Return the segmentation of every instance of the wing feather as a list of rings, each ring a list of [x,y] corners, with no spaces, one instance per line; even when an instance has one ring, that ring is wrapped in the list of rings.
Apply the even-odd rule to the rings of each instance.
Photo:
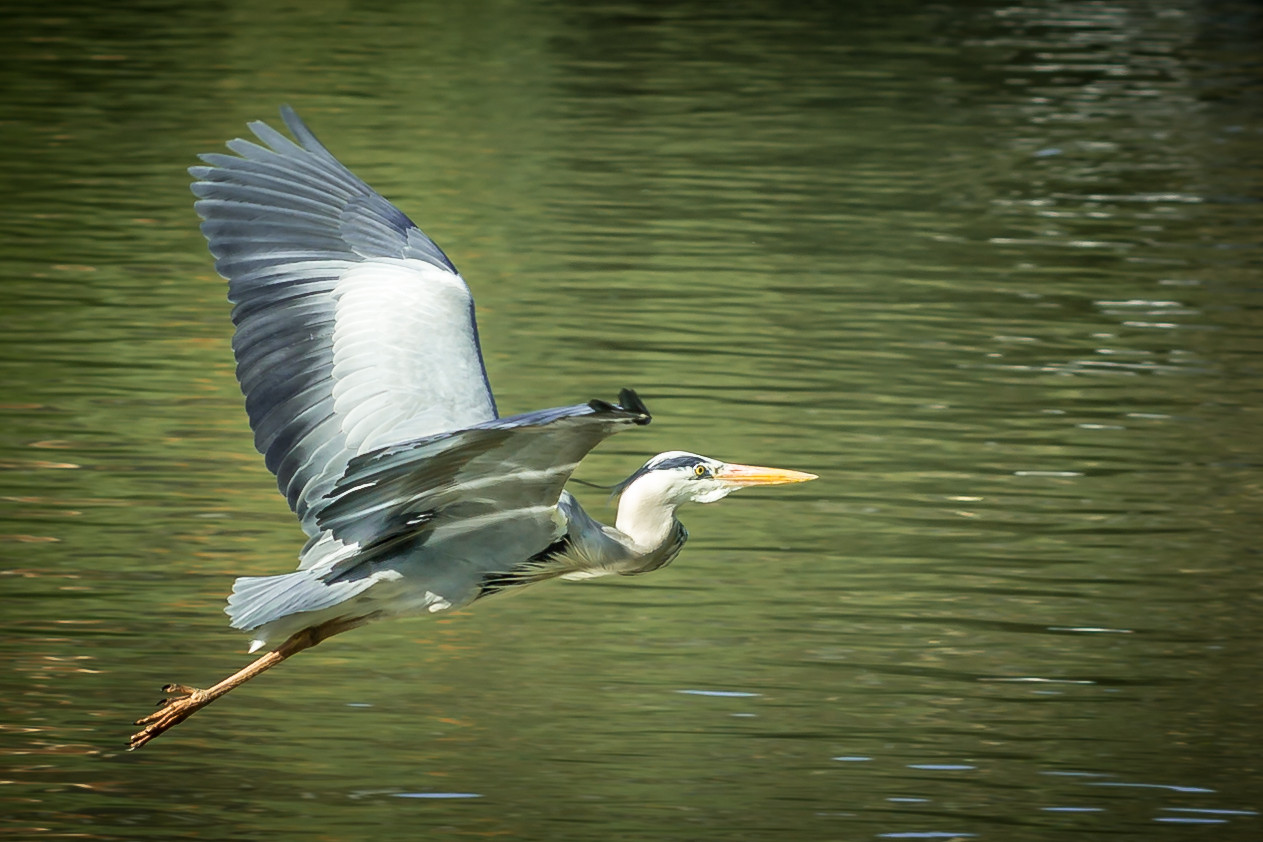
[[[191,168],[196,209],[219,273],[228,279],[236,333],[232,344],[256,445],[309,535],[320,538],[315,516],[350,460],[365,448],[474,425],[497,417],[485,375],[468,290],[448,257],[401,212],[348,170],[322,145],[291,108],[280,112],[294,139],[259,121],[248,125],[261,144],[238,138],[226,144],[235,155],[213,153],[200,156],[203,164]]]
[[[269,188],[274,189],[280,196],[312,199],[328,204],[336,210],[353,195],[350,191],[299,170],[292,169],[282,164],[268,165],[238,157],[216,153],[199,155],[198,157],[211,166],[193,166],[189,171],[200,183],[225,182],[234,185]]]
[[[321,510],[317,524],[343,544],[357,543],[366,551],[376,543],[437,531],[475,528],[493,521],[516,518],[536,522],[552,522],[563,487],[583,457],[602,440],[622,428],[650,422],[650,415],[633,392],[624,389],[620,406],[598,401],[493,420],[462,431],[431,436],[377,450],[355,458],[328,495],[329,501]]]

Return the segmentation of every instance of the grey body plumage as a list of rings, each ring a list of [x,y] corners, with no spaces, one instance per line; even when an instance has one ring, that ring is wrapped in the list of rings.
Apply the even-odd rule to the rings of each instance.
[[[227,609],[234,627],[250,631],[264,644],[286,637],[305,626],[346,615],[383,617],[455,609],[514,583],[527,584],[585,569],[624,573],[627,547],[588,516],[563,486],[586,451],[622,427],[648,423],[650,416],[634,392],[625,389],[620,399],[634,410],[598,401],[485,422],[469,429],[403,442],[352,458],[323,500],[315,522],[321,537],[308,544],[300,571],[280,576],[239,578]]]

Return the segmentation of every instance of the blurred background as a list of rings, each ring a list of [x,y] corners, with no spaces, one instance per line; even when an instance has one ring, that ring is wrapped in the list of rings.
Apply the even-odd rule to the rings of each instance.
[[[1245,0],[1052,0],[921,2],[324,2],[67,2],[6,9],[0,34],[0,620],[0,828],[12,839],[408,840],[430,835],[546,840],[1160,839],[1262,836],[1261,597],[1263,8]],[[461,268],[474,293],[490,378],[505,414],[639,390],[656,416],[652,427],[614,438],[582,465],[580,478],[610,484],[667,448],[817,472],[821,480],[682,511],[693,540],[671,568],[637,579],[543,585],[439,620],[385,623],[336,639],[250,684],[135,755],[121,750],[168,680],[206,686],[247,662],[220,609],[234,577],[289,571],[304,538],[252,446],[231,362],[229,308],[197,227],[185,169],[288,101],[336,155],[417,222]],[[601,492],[578,489],[595,516],[614,516]]]

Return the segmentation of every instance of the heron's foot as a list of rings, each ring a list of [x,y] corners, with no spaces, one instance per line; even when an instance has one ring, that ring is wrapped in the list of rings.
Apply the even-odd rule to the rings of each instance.
[[[135,750],[191,716],[199,710],[230,691],[306,648],[316,645],[326,638],[363,624],[374,618],[376,614],[361,617],[341,618],[302,630],[292,635],[276,649],[261,656],[245,667],[207,689],[199,689],[179,684],[168,684],[163,689],[169,697],[159,702],[158,711],[134,722],[144,728],[131,737],[129,750]]]
[[[211,702],[215,698],[205,691],[182,684],[169,684],[162,687],[167,697],[159,702],[158,710],[133,724],[146,726],[130,738],[129,750],[134,750],[186,719],[198,710]]]

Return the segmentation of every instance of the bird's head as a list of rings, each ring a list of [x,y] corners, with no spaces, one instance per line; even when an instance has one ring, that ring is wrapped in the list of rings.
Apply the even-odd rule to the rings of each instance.
[[[682,451],[671,451],[656,455],[614,489],[616,493],[658,503],[673,508],[688,502],[707,503],[714,502],[741,488],[803,482],[816,479],[816,475],[796,471],[723,462],[712,458]]]

